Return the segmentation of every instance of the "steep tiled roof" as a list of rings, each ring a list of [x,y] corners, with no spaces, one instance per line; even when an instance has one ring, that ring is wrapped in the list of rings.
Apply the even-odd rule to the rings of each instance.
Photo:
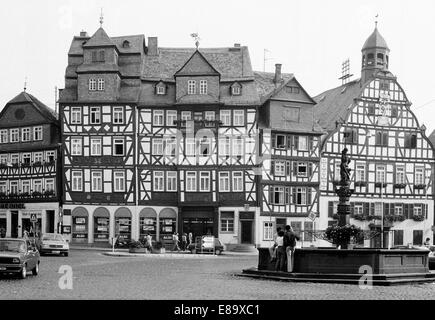
[[[104,30],[104,29],[100,27],[88,41],[83,45],[84,47],[103,46],[112,46],[116,45],[113,42]]]
[[[435,147],[435,130],[434,130],[429,137],[429,139],[434,147]]]
[[[254,71],[255,83],[256,83],[257,91],[260,96],[262,103],[270,97],[275,92],[292,79],[295,78],[293,74],[282,73],[282,82],[275,84],[274,79],[275,73]]]
[[[8,102],[6,106],[12,104],[30,104],[36,108],[41,114],[49,120],[53,121],[57,121],[58,117],[58,114],[53,110],[44,104],[36,98],[30,94],[26,92],[22,92],[14,98]]]
[[[360,79],[357,79],[341,86],[324,92],[313,98],[317,103],[315,106],[315,117],[323,128],[329,132],[335,130],[336,126],[336,121],[343,120],[348,112],[348,108],[360,94],[361,90]]]
[[[375,28],[375,29],[373,32],[366,41],[363,46],[362,50],[373,48],[384,48],[389,49],[385,40],[379,32],[377,28]]]

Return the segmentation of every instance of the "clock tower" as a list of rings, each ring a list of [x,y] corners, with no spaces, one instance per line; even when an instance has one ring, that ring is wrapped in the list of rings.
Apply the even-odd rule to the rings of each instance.
[[[389,63],[389,53],[390,51],[385,40],[379,32],[376,24],[375,29],[366,41],[362,49],[362,64],[361,79],[363,84],[370,80],[374,78],[375,74],[379,71],[388,71]]]

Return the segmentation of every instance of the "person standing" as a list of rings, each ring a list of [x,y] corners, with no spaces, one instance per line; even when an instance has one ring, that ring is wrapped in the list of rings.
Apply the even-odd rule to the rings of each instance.
[[[174,233],[173,237],[174,245],[172,252],[173,251],[178,251],[178,252],[180,251],[179,244],[179,240],[178,233]]]
[[[277,235],[276,240],[275,238],[276,255],[277,257],[275,266],[275,270],[278,271],[286,271],[285,269],[286,251],[284,245],[284,231],[280,230]]]
[[[189,232],[188,237],[189,241],[189,245],[193,243],[193,236],[192,232]]]
[[[152,236],[148,233],[146,236],[146,246],[147,248],[150,252],[151,254],[152,250]]]
[[[291,272],[293,271],[294,261],[294,253],[296,245],[296,240],[299,240],[299,237],[295,234],[290,225],[286,225],[285,228],[284,240],[284,244],[286,255],[287,268],[287,272]]]
[[[185,233],[183,233],[181,239],[181,249],[182,251],[186,251],[187,247],[187,234]]]

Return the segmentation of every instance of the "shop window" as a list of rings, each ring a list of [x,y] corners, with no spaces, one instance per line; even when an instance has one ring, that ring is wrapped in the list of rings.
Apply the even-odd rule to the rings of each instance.
[[[115,220],[115,236],[118,236],[118,239],[123,240],[127,240],[131,239],[131,218],[127,217],[117,217]]]
[[[72,236],[73,240],[83,241],[84,240],[88,238],[88,222],[87,224],[88,217],[73,217],[73,225]]]
[[[173,233],[176,232],[176,219],[170,218],[160,218],[160,239],[163,241],[171,241],[172,239]]]
[[[109,217],[94,217],[94,241],[98,242],[100,241],[107,242],[109,239],[109,227],[110,229]]]
[[[153,240],[156,240],[156,229],[157,221],[155,217],[142,217],[144,218],[140,218],[140,236],[143,237],[147,234],[150,234]]]
[[[417,246],[421,246],[423,243],[423,231],[421,230],[413,230],[413,245]]]
[[[221,232],[234,232],[234,212],[221,212]]]

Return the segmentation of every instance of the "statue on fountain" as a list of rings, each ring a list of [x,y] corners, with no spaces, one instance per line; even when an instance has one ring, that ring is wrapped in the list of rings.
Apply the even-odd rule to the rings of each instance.
[[[347,154],[348,150],[349,149],[345,148],[342,151],[341,162],[340,169],[340,173],[341,179],[340,183],[342,186],[346,186],[350,185],[350,172],[351,170],[348,165],[351,161],[349,155]]]

